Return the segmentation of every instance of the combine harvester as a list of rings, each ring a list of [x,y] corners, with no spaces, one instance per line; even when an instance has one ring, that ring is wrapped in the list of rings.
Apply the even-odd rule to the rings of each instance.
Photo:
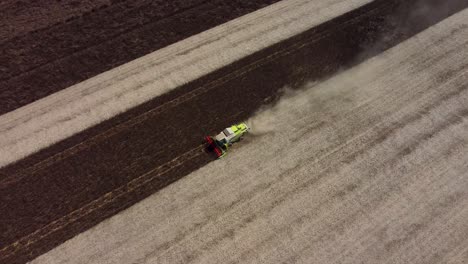
[[[218,159],[224,157],[226,154],[228,149],[232,144],[241,140],[245,133],[246,133],[251,129],[243,122],[238,124],[230,126],[224,130],[214,137],[206,136],[205,139],[207,146],[207,151],[214,153]]]

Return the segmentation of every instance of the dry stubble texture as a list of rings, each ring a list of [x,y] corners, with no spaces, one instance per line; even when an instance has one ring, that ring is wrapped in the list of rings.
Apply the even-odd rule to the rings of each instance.
[[[264,129],[262,135],[249,137],[246,143],[235,148],[227,158],[204,167],[147,199],[38,258],[31,263],[316,263],[466,263],[468,244],[468,133],[468,36],[467,11],[463,11],[375,58],[319,84],[311,84],[302,93],[293,94],[270,109],[260,113],[250,121],[256,129],[265,128],[264,124],[274,124],[275,130]]]

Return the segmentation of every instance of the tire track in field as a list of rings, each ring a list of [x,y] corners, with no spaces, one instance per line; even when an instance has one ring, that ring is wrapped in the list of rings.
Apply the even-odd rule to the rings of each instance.
[[[82,218],[88,214],[110,203],[117,198],[135,190],[162,176],[172,170],[188,161],[197,157],[203,154],[203,145],[196,148],[191,150],[190,150],[168,162],[132,180],[125,185],[118,188],[110,192],[74,211],[69,214],[64,216],[59,219],[52,222],[15,242],[0,249],[0,254],[3,258],[7,258],[18,250],[26,247],[26,248],[38,242],[43,238],[58,230],[63,228],[72,223]]]

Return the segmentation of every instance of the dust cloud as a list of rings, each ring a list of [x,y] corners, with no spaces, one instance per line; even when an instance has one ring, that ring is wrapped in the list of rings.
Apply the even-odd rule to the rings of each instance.
[[[306,97],[300,97],[302,91],[303,93],[304,87],[300,90],[294,90],[289,87],[285,87],[279,91],[280,95],[281,95],[279,100],[273,104],[269,104],[262,107],[250,118],[246,121],[247,125],[251,128],[250,133],[255,136],[258,136],[270,133],[274,133],[278,126],[280,119],[280,114],[284,108],[292,108],[297,105],[308,101]]]
[[[465,2],[461,0],[450,0],[443,2],[431,0],[427,1],[423,0],[419,0],[413,2],[401,4],[398,10],[390,17],[386,18],[386,23],[382,23],[387,27],[377,39],[365,45],[365,50],[356,56],[356,62],[361,61],[365,58],[371,57],[390,47],[390,43],[403,35],[412,35],[416,31],[421,30],[425,25],[432,24],[436,21],[449,16],[453,10],[461,9]],[[280,99],[274,103],[263,106],[249,119],[245,122],[251,127],[250,134],[254,136],[259,136],[276,132],[285,128],[280,127],[281,113],[286,109],[296,109],[300,106],[310,103],[317,103],[305,92],[321,82],[318,81],[308,83],[299,89],[293,89],[289,87],[285,87],[279,91]],[[367,72],[354,72],[357,76],[354,78],[350,76],[340,76],[340,72],[346,71],[340,68],[335,75],[338,77],[333,78],[333,83],[323,82],[319,86],[325,91],[322,86],[327,86],[332,87],[346,82],[350,85],[361,85],[365,84],[364,80],[369,81],[376,73],[371,70]]]

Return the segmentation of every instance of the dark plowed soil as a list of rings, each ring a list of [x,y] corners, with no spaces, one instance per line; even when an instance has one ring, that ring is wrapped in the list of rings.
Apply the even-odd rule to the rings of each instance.
[[[38,1],[31,1],[5,0],[0,3],[0,8],[2,16],[0,16],[0,44],[15,37],[21,36],[34,31],[53,26],[53,25],[76,19],[91,11],[107,7],[111,4],[111,0],[91,0],[69,1],[46,0]]]
[[[110,69],[178,41],[280,0],[261,0],[257,1],[241,0],[226,1],[222,0],[182,0],[172,1],[160,0],[156,1],[139,0],[137,1],[113,1],[110,5],[105,4],[47,27],[35,30],[0,43],[0,62],[0,114],[8,112]],[[39,14],[37,20],[46,19]]]
[[[199,144],[204,135],[216,133],[225,126],[248,117],[263,104],[274,101],[278,96],[277,91],[286,85],[297,87],[308,80],[324,78],[344,67],[348,67],[400,42],[457,10],[466,7],[465,3],[451,6],[440,15],[423,21],[413,14],[401,11],[415,9],[416,3],[402,5],[399,1],[378,0],[366,6],[255,54],[153,100],[139,107],[73,137],[0,171],[0,190],[1,203],[0,228],[0,262],[11,263],[22,263],[44,252],[164,187],[210,161],[210,157],[203,152]],[[432,6],[424,12],[439,10],[447,1],[422,1]]]

